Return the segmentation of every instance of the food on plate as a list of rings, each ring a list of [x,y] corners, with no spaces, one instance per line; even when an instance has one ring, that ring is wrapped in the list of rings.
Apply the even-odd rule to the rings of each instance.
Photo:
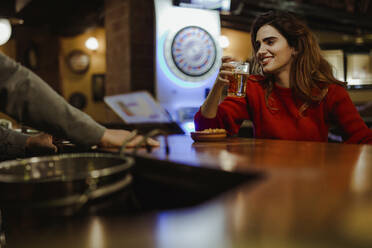
[[[208,128],[210,129],[207,129],[200,131],[191,132],[191,138],[195,141],[217,141],[225,139],[227,135],[227,133],[225,129],[221,129],[215,128],[217,129]]]
[[[201,131],[196,131],[193,133],[202,134],[221,134],[226,133],[226,130],[224,129],[214,128],[216,129],[208,128],[210,129],[205,129]]]

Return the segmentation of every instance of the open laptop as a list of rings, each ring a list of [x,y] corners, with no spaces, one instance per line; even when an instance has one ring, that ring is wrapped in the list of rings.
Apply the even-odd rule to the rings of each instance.
[[[104,96],[104,102],[124,121],[124,125],[120,125],[117,127],[122,127],[128,129],[136,129],[143,133],[146,133],[154,129],[160,129],[169,134],[185,134],[182,129],[177,123],[173,121],[171,117],[165,109],[158,103],[155,100],[148,92],[144,91],[135,92],[122,94],[109,96]]]

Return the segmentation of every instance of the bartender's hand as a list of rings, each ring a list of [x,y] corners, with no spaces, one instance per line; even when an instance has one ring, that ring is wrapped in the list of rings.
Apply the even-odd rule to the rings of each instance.
[[[131,132],[130,132],[126,130],[110,129],[106,129],[99,145],[100,147],[107,148],[121,147],[124,141],[128,139],[128,137],[130,137]],[[143,137],[139,135],[137,135],[125,146],[128,147],[134,147],[142,141]],[[159,142],[151,138],[147,138],[147,145],[154,146],[159,146],[160,144]]]
[[[26,152],[31,155],[44,154],[54,153],[57,152],[57,148],[53,143],[53,137],[50,135],[45,133],[41,133],[39,134],[30,136],[26,141]]]

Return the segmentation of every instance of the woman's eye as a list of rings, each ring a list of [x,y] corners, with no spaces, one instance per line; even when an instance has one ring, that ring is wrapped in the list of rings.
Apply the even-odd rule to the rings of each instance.
[[[258,42],[256,42],[255,46],[256,50],[259,50],[260,48],[260,43]]]

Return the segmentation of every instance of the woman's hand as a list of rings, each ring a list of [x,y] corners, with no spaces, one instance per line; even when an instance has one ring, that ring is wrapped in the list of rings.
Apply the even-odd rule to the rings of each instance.
[[[39,134],[30,136],[26,141],[26,152],[31,155],[48,154],[57,152],[57,148],[53,143],[53,137],[50,135],[45,133],[41,133]]]
[[[233,64],[229,63],[235,60],[231,57],[229,56],[226,56],[222,57],[222,62],[219,73],[216,80],[215,84],[218,86],[222,87],[224,86],[228,86],[233,76],[233,71],[234,67]]]
[[[107,129],[104,133],[104,134],[99,145],[100,147],[105,148],[119,148],[122,146],[123,142],[129,139],[132,133],[126,130],[111,129]],[[126,145],[126,147],[134,147],[140,143],[142,141],[143,137],[140,135],[135,135]],[[145,145],[155,146],[159,146],[160,144],[157,140],[150,138],[148,138],[144,144]]]
[[[223,57],[222,58],[222,64],[218,75],[214,85],[206,99],[201,107],[201,113],[203,117],[208,118],[213,118],[216,116],[218,107],[223,91],[223,90],[226,85],[228,86],[233,75],[233,70],[234,66],[228,63],[235,60],[231,57],[229,56],[225,56]]]

